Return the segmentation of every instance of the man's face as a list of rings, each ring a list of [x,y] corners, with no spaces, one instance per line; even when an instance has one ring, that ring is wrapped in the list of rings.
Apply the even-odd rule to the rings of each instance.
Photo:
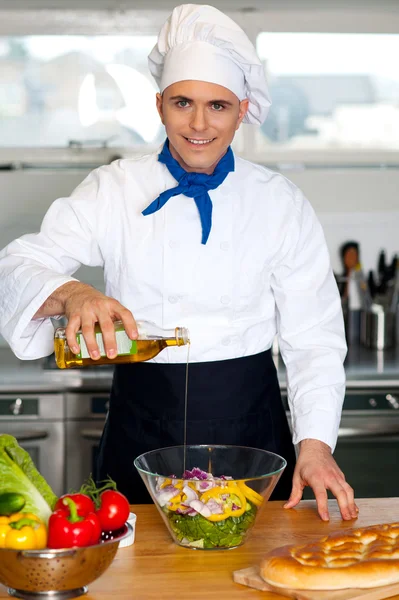
[[[248,100],[239,101],[238,97],[225,87],[211,83],[190,80],[178,82],[169,86],[164,90],[163,95],[157,94],[157,108],[169,139],[171,154],[186,171],[211,174],[219,161],[226,152],[234,137],[235,132],[239,127],[248,107]]]
[[[359,261],[359,257],[357,249],[354,247],[349,247],[346,251],[344,257],[344,264],[345,268],[349,271],[355,268],[357,265]]]

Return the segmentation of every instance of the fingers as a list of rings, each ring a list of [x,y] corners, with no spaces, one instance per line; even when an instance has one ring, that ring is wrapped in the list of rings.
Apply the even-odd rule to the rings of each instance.
[[[65,330],[66,339],[69,347],[74,354],[78,354],[80,350],[76,337],[77,332],[80,328],[81,320],[79,315],[74,315],[69,318],[67,326]]]
[[[114,321],[118,319],[122,321],[128,336],[132,339],[136,339],[138,335],[136,322],[131,312],[114,299],[106,296],[94,289],[85,289],[83,294],[79,293],[69,299],[68,309],[68,324],[66,328],[66,338],[71,351],[77,354],[80,350],[77,342],[76,335],[79,329],[81,330],[90,358],[96,361],[102,355],[112,359],[117,356],[118,352]],[[102,337],[96,336],[95,327],[98,322]]]
[[[302,498],[304,486],[301,484],[301,480],[294,475],[293,481],[293,485],[290,497],[287,502],[282,506],[287,509],[295,507],[299,503]]]
[[[343,519],[346,520],[350,520],[358,517],[358,508],[355,503],[354,498],[354,492],[350,485],[344,481],[336,480],[329,485],[329,488],[336,498],[338,503],[339,508]]]
[[[108,358],[112,359],[116,357],[118,353],[118,348],[114,320],[122,310],[118,302],[108,300],[107,302],[97,303],[94,313],[86,315],[88,317],[82,317],[82,330],[90,356],[94,360],[105,354]],[[102,335],[102,343],[100,338],[96,338],[94,330],[94,326],[97,321]]]
[[[95,321],[86,319],[82,320],[81,330],[86,344],[86,346],[90,356],[94,361],[100,358],[100,350],[98,346],[94,329]]]
[[[132,313],[127,309],[120,304],[121,308],[115,313],[118,317],[123,323],[126,332],[130,339],[137,339],[138,335],[137,325]]]
[[[326,489],[324,485],[318,485],[313,487],[313,489],[315,496],[318,511],[320,518],[324,521],[328,521],[329,519],[328,502],[328,498]]]
[[[337,464],[330,452],[323,451],[323,445],[316,452],[314,442],[302,445],[294,473],[292,493],[284,508],[291,508],[297,505],[301,499],[303,490],[305,486],[311,487],[315,495],[319,515],[323,521],[329,521],[328,501],[327,490],[331,491],[337,499],[338,505],[343,519],[346,520],[357,518],[359,510],[355,502],[353,489],[346,481],[343,473]]]
[[[116,357],[118,353],[117,343],[116,339],[114,322],[107,311],[103,310],[99,311],[98,320],[102,335],[103,347],[99,350],[105,352],[107,357],[111,359]]]
[[[107,309],[108,308],[103,309],[99,312],[99,316],[98,320],[102,334],[104,349],[108,358],[115,358],[118,353],[118,349],[115,331],[114,321]],[[131,312],[118,303],[113,308],[112,315],[122,321],[125,331],[130,339],[136,339],[138,335],[136,322]]]

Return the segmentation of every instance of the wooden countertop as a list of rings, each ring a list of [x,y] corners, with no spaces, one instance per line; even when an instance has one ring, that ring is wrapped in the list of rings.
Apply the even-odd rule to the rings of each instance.
[[[357,499],[360,511],[357,521],[342,522],[335,500],[329,502],[330,522],[323,523],[317,515],[314,501],[302,501],[296,509],[286,510],[282,508],[282,502],[269,502],[264,508],[250,537],[242,547],[229,551],[205,551],[182,548],[173,543],[154,505],[136,505],[131,507],[137,516],[135,545],[119,549],[112,565],[99,579],[90,585],[85,600],[176,600],[182,598],[197,600],[205,598],[230,599],[249,599],[277,600],[282,597],[271,593],[261,592],[233,583],[232,571],[257,564],[266,552],[276,546],[308,540],[337,530],[388,522],[399,521],[399,498],[385,499]],[[0,599],[9,598],[4,587],[0,586]],[[399,595],[391,598],[399,600]]]

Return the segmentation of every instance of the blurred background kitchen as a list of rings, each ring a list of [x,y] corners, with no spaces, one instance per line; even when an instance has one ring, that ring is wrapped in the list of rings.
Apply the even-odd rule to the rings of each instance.
[[[249,125],[241,126],[233,146],[239,155],[279,171],[298,184],[310,200],[324,228],[343,305],[349,350],[346,365],[348,382],[339,439],[335,455],[358,497],[399,496],[399,480],[395,475],[399,451],[399,76],[399,4],[398,0],[216,0],[212,3],[232,16],[255,43],[267,74],[274,106],[261,130]],[[0,0],[0,246],[27,232],[37,231],[45,211],[54,199],[69,194],[91,169],[122,156],[135,156],[159,146],[165,135],[155,108],[155,85],[147,70],[147,56],[155,41],[155,34],[175,4],[164,0]],[[12,433],[29,452],[57,493],[78,487],[93,468],[106,411],[112,371],[108,368],[58,372],[52,360],[22,362],[15,358],[0,337],[0,431]],[[103,290],[101,270],[81,268],[76,277]],[[275,358],[285,400],[285,369],[275,347]]]

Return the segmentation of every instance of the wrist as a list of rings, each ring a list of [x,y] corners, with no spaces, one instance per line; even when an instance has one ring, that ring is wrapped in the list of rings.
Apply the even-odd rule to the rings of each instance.
[[[59,288],[57,298],[61,304],[63,308],[63,314],[68,315],[70,305],[75,301],[77,295],[84,293],[88,291],[92,291],[95,289],[88,284],[77,281],[72,281]]]
[[[54,291],[45,301],[33,317],[33,319],[38,319],[42,318],[55,317],[59,318],[66,314],[66,304],[70,297],[75,294],[76,291],[82,287],[91,287],[86,284],[73,280],[63,284]]]
[[[315,451],[326,452],[330,455],[332,452],[331,447],[323,441],[317,439],[311,438],[305,438],[299,442],[299,450],[310,450]]]

